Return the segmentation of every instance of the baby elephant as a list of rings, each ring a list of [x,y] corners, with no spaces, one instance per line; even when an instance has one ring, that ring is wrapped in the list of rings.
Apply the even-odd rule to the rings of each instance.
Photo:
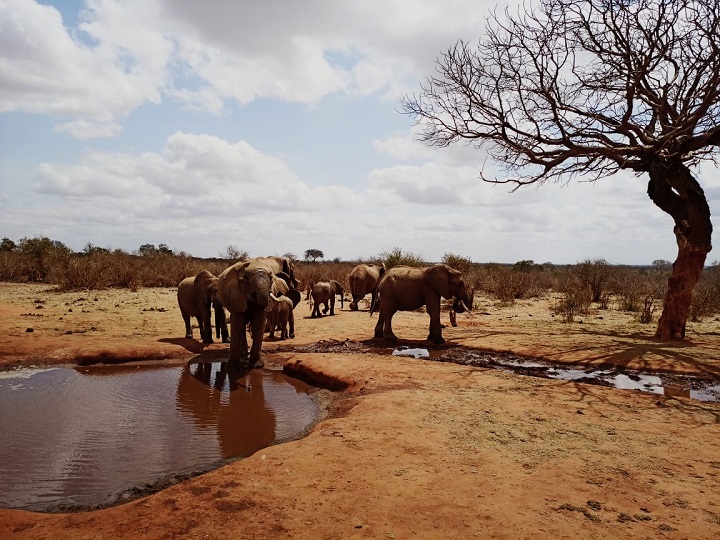
[[[320,304],[324,304],[323,314],[327,314],[329,309],[330,315],[335,315],[334,309],[335,301],[335,296],[339,294],[341,299],[341,309],[343,306],[343,289],[341,284],[334,280],[327,282],[318,282],[313,285],[311,293],[314,305],[311,318],[322,317],[320,310]]]
[[[295,306],[292,299],[285,295],[278,297],[271,293],[270,295],[271,301],[271,309],[268,315],[268,324],[270,331],[269,336],[273,339],[275,330],[279,328],[280,334],[280,339],[295,338],[294,329],[294,319],[293,310]],[[289,324],[289,333],[288,330],[288,322]]]

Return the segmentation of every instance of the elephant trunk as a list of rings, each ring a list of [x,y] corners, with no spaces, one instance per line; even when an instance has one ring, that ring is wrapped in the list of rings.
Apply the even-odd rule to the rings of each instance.
[[[257,304],[264,310],[268,309],[270,305],[271,284],[272,278],[266,272],[258,272],[250,279],[251,287],[255,295]]]

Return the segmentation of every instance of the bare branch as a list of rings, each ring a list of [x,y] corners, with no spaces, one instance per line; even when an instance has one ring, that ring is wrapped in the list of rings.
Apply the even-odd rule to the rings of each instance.
[[[421,141],[443,147],[464,139],[485,147],[492,158],[503,164],[513,176],[507,179],[483,179],[495,182],[514,182],[519,185],[582,175],[584,179],[595,180],[623,169],[646,172],[655,159],[692,163],[713,158],[720,138],[720,0],[542,0],[537,10],[526,8],[516,15],[490,16],[485,40],[473,46],[461,40],[438,59],[436,75],[428,79],[418,95],[402,97],[403,110],[416,118]]]

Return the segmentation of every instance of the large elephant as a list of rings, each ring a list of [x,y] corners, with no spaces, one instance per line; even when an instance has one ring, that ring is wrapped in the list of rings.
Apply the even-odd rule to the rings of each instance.
[[[314,306],[311,316],[311,318],[321,317],[320,308],[320,304],[324,304],[323,313],[327,314],[329,309],[330,315],[335,315],[334,309],[335,301],[335,296],[339,294],[341,301],[341,309],[343,306],[343,296],[344,292],[341,284],[334,280],[327,282],[318,282],[313,285],[311,293]]]
[[[224,306],[231,312],[231,336],[229,358],[230,364],[235,366],[260,367],[264,365],[261,356],[261,351],[267,313],[271,306],[270,297],[273,287],[274,274],[270,265],[262,259],[251,259],[231,265],[219,275],[218,289],[219,297]],[[248,344],[246,328],[249,323],[251,331],[252,345],[248,356]]]
[[[269,256],[267,257],[259,257],[258,260],[266,262],[275,274],[283,273],[287,275],[290,280],[289,285],[293,288],[298,289],[298,283],[294,274],[294,263],[289,257]]]
[[[380,279],[385,273],[385,265],[380,266],[372,264],[359,264],[352,269],[348,278],[352,301],[349,305],[350,309],[354,311],[358,310],[358,302],[365,297],[369,292],[372,296],[371,305],[376,302],[377,290],[377,285]]]
[[[204,343],[212,343],[211,306],[215,312],[215,319],[216,337],[221,338],[224,343],[229,342],[226,315],[222,304],[218,296],[218,284],[219,278],[207,270],[203,270],[195,276],[186,278],[179,283],[177,293],[179,306],[185,323],[186,338],[192,339],[191,317],[197,318],[201,338]]]
[[[375,338],[397,339],[391,325],[393,315],[398,311],[414,311],[425,305],[430,318],[430,323],[428,339],[437,345],[445,342],[442,336],[440,317],[440,296],[449,299],[454,298],[453,308],[458,314],[472,308],[472,301],[467,292],[462,273],[444,264],[437,264],[430,267],[415,268],[406,266],[396,266],[387,271],[378,284],[379,315],[374,334]]]

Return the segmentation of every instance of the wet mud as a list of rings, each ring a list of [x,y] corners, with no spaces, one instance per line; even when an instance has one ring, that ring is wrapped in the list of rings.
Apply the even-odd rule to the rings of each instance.
[[[382,346],[382,340],[355,341],[330,339],[305,346],[286,349],[298,353],[367,353],[406,356],[428,361],[446,362],[487,369],[496,369],[521,375],[591,384],[626,390],[634,390],[674,397],[685,397],[701,401],[720,402],[720,378],[689,376],[667,373],[631,370],[609,364],[586,366],[575,364],[557,364],[541,359],[514,354],[476,349],[455,345],[429,346],[401,340],[392,346]]]

